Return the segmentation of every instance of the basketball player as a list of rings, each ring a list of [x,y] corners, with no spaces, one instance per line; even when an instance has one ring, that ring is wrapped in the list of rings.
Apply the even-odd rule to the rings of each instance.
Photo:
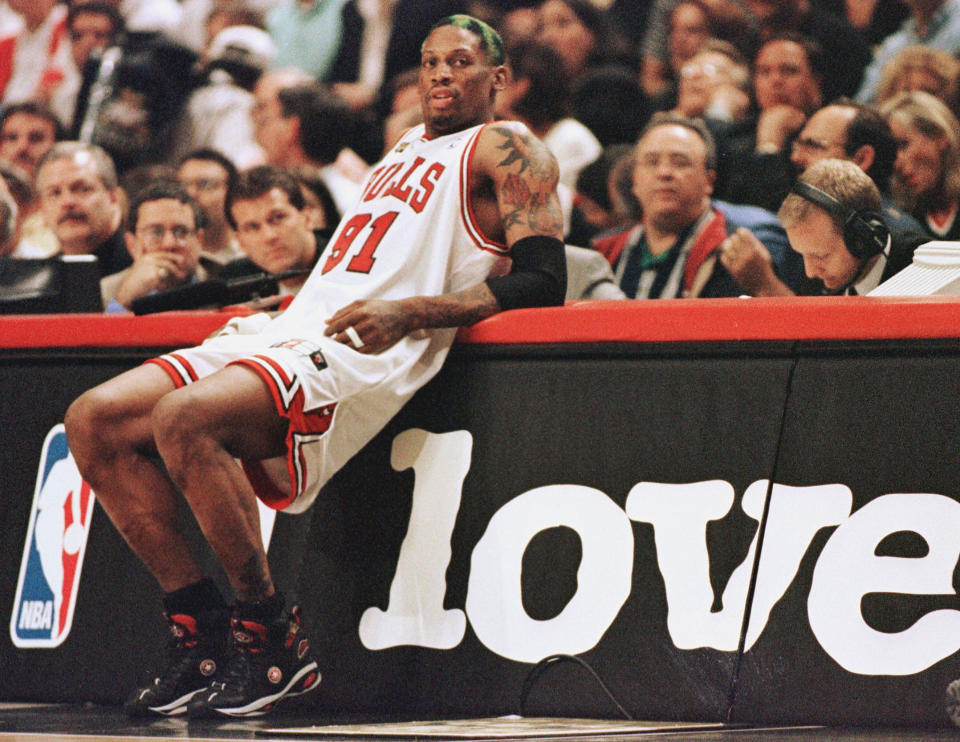
[[[117,528],[158,580],[175,640],[170,666],[126,702],[130,714],[260,715],[285,697],[314,690],[321,677],[304,635],[297,606],[289,609],[272,579],[259,533],[256,498],[291,514],[306,510],[328,478],[381,429],[413,393],[438,371],[458,328],[510,308],[562,303],[566,281],[555,159],[521,124],[493,121],[494,96],[506,84],[502,42],[492,28],[466,15],[440,20],[423,42],[418,84],[425,122],[404,135],[366,179],[358,205],[344,216],[323,257],[289,309],[271,320],[262,314],[242,319],[199,347],[170,353],[83,394],[67,412],[68,439],[81,471]],[[227,575],[237,601],[232,611],[191,555],[177,524],[176,497],[183,495]],[[150,455],[160,455],[168,476]]]

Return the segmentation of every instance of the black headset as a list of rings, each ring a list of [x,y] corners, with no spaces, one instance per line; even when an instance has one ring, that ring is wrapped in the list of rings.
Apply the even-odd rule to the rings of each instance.
[[[889,239],[889,231],[880,214],[872,211],[858,211],[846,206],[829,194],[804,182],[796,181],[791,188],[791,192],[824,209],[843,224],[843,237],[845,245],[850,254],[857,259],[866,260],[884,251]]]

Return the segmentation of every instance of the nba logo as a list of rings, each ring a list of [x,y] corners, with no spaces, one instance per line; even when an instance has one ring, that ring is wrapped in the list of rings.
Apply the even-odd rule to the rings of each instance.
[[[67,445],[64,427],[61,423],[49,432],[44,442],[10,625],[12,643],[19,648],[51,648],[59,646],[67,637],[71,627],[84,554],[94,505],[94,493],[82,478]]]

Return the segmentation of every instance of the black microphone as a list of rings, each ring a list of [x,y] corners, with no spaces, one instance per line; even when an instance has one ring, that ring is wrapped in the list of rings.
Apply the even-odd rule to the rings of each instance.
[[[312,269],[298,269],[273,274],[261,273],[230,280],[212,279],[182,286],[138,298],[133,301],[131,307],[135,315],[142,315],[174,310],[189,310],[207,306],[221,306],[246,302],[256,297],[264,297],[278,294],[280,281],[309,274]]]

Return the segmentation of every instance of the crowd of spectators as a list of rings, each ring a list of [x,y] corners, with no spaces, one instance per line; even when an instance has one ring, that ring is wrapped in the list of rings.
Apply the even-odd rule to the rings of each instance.
[[[419,41],[438,18],[462,11],[481,17],[500,31],[508,47],[508,83],[497,99],[497,116],[523,121],[557,156],[571,277],[568,299],[851,293],[868,272],[879,276],[894,252],[900,266],[924,240],[960,238],[960,0],[69,0],[0,0],[0,260],[34,259],[81,253],[98,256],[106,311],[128,311],[135,298],[211,278],[310,270],[372,166],[405,129],[421,121],[417,77]],[[791,241],[776,214],[786,199],[796,197],[796,181],[822,160],[842,160],[817,187],[856,212],[843,198],[851,166],[866,174],[879,195],[875,221],[890,237],[880,251],[856,257],[860,271],[839,285]],[[295,292],[303,277],[286,277],[280,293]]]

